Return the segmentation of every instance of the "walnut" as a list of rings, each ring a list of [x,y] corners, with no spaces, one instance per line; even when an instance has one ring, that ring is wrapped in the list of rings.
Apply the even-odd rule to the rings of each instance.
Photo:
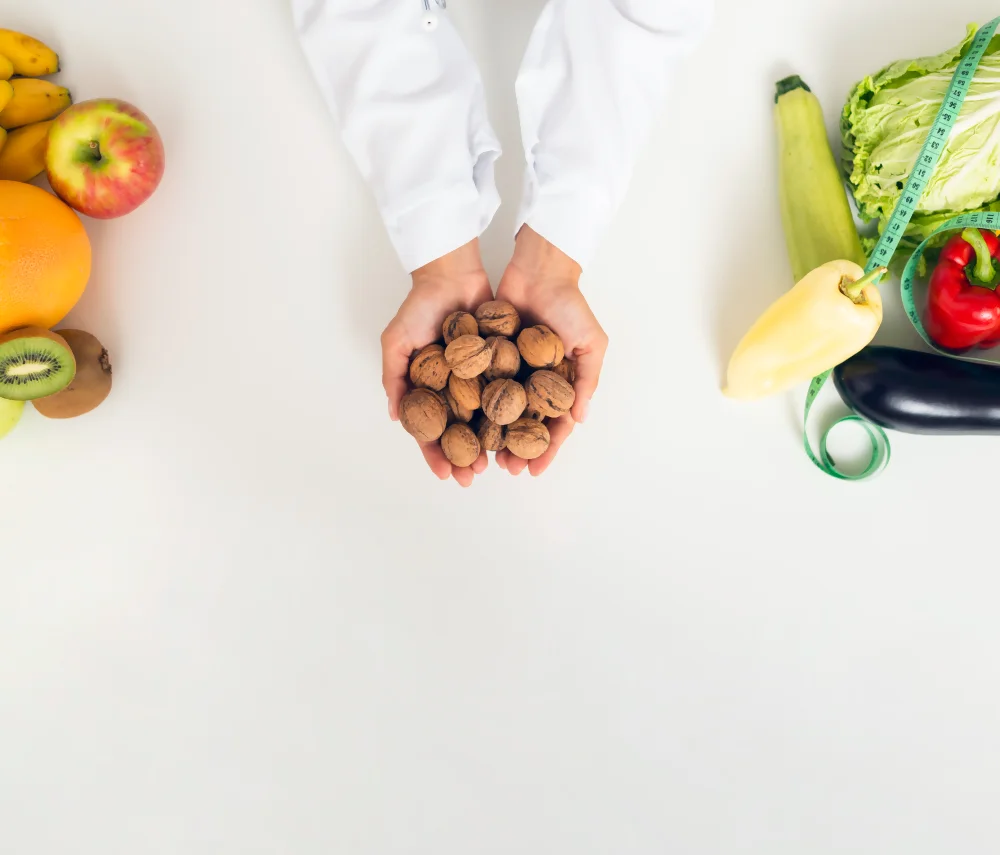
[[[474,335],[478,334],[478,325],[474,316],[467,312],[463,311],[456,311],[447,316],[442,326],[443,337],[446,345],[451,343],[454,339],[464,335]]]
[[[477,434],[482,449],[486,451],[499,451],[506,447],[506,438],[507,428],[492,421],[488,418],[484,416],[478,428]]]
[[[575,393],[573,386],[553,371],[540,370],[533,373],[529,378],[525,386],[527,401],[534,410],[547,417],[555,418],[566,414],[571,408],[575,400]]]
[[[502,378],[512,379],[516,376],[521,366],[521,358],[517,346],[511,340],[501,337],[493,337],[487,339],[488,343],[492,342],[492,360],[485,372],[486,381],[491,381]]]
[[[410,379],[414,386],[428,388],[437,391],[443,390],[448,381],[450,370],[444,356],[444,348],[437,344],[431,344],[419,351],[411,363],[409,371]]]
[[[440,438],[446,427],[448,418],[447,407],[437,393],[423,388],[410,391],[401,400],[399,410],[400,420],[405,430],[420,442],[432,442]]]
[[[480,335],[515,336],[520,328],[520,317],[514,306],[505,301],[489,301],[479,306],[475,313]]]
[[[467,407],[454,395],[449,385],[441,394],[445,400],[450,414],[449,423],[456,421],[467,423],[471,421],[475,409]]]
[[[483,383],[482,377],[464,379],[451,375],[448,382],[448,389],[453,397],[461,406],[470,411],[474,411],[480,408]]]
[[[461,467],[468,467],[477,459],[480,453],[480,446],[478,438],[468,425],[456,423],[448,427],[441,438],[441,447],[446,457],[453,465]]]
[[[473,335],[462,335],[452,341],[445,350],[445,358],[448,366],[456,377],[463,379],[470,379],[479,375],[488,367],[491,361],[491,350],[481,336]]]
[[[544,422],[545,416],[540,412],[529,404],[525,409],[522,415],[525,418],[529,418],[537,421]]]
[[[572,385],[575,381],[575,365],[572,360],[565,358],[555,366],[552,370]]]
[[[451,424],[456,421],[454,413],[449,405],[444,391],[434,393],[442,403],[445,409],[446,415],[446,426]]]
[[[486,417],[500,425],[508,425],[520,417],[523,412],[527,402],[525,390],[523,386],[515,380],[505,379],[498,379],[488,384],[484,389],[482,395],[482,408]]]
[[[542,423],[529,418],[521,418],[507,427],[507,449],[516,456],[526,460],[532,460],[542,455],[548,448],[550,441],[550,436],[547,427]]]
[[[548,327],[543,324],[523,329],[517,340],[517,346],[522,357],[531,367],[551,369],[564,359],[564,348],[561,339]]]

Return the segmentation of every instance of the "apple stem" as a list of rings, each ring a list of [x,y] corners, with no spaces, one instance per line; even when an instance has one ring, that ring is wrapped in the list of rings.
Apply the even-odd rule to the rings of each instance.
[[[96,140],[92,140],[89,144],[93,157],[95,161],[100,161],[101,155],[99,144]]]

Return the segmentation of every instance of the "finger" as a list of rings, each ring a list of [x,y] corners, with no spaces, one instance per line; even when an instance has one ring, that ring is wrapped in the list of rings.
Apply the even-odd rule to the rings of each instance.
[[[479,457],[472,464],[471,468],[476,475],[482,474],[488,466],[488,458],[485,451],[481,451]]]
[[[495,453],[495,460],[499,468],[506,470],[510,454],[507,450],[502,450]]]
[[[475,477],[472,469],[468,467],[452,467],[452,475],[455,479],[463,488],[467,488],[471,486]]]
[[[600,376],[607,347],[607,339],[603,338],[590,349],[579,354],[576,361],[576,377],[574,385],[576,396],[571,412],[573,420],[578,423],[583,423],[586,418],[591,400],[598,386]]]
[[[452,465],[447,459],[438,443],[419,443],[420,447],[425,460],[430,468],[439,479],[446,480],[452,475]]]
[[[547,425],[550,435],[550,443],[546,451],[539,457],[529,462],[529,470],[531,475],[536,477],[540,475],[549,467],[562,445],[572,432],[575,424],[571,417],[564,416],[557,419],[551,420]]]
[[[518,476],[527,468],[528,463],[529,462],[512,454],[510,454],[508,461],[507,470],[511,475]]]
[[[398,420],[399,403],[406,391],[406,378],[408,373],[410,353],[411,349],[399,337],[395,330],[394,325],[390,325],[383,334],[381,339],[382,351],[382,384],[387,397],[390,418],[394,421]]]

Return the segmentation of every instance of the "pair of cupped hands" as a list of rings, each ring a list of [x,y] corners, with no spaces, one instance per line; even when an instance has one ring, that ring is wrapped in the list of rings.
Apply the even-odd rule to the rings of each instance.
[[[584,421],[597,384],[609,340],[579,289],[580,266],[527,226],[518,233],[512,258],[500,281],[495,299],[509,301],[521,313],[523,326],[539,323],[549,326],[563,340],[566,356],[575,360],[575,402],[569,414],[549,422],[550,444],[545,454],[532,461],[525,461],[504,450],[496,453],[497,465],[516,476],[526,469],[537,477],[548,467],[576,424]],[[414,353],[439,338],[444,317],[457,310],[473,311],[482,303],[495,298],[482,263],[478,241],[473,241],[413,272],[411,291],[382,335],[383,381],[391,420],[399,420],[399,404],[407,389],[408,366]],[[454,479],[463,487],[471,486],[476,475],[484,473],[489,461],[484,451],[470,467],[455,467],[444,455],[439,443],[418,443],[429,467],[440,480]]]

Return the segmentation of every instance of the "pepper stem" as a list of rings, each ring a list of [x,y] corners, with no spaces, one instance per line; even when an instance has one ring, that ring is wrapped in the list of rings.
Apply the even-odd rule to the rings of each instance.
[[[877,284],[881,277],[887,273],[887,268],[883,266],[875,269],[866,274],[860,279],[853,281],[848,280],[847,277],[843,277],[840,284],[840,291],[855,303],[860,304],[865,302],[863,291],[868,285]]]
[[[993,280],[995,273],[989,248],[979,229],[975,228],[965,228],[962,233],[962,239],[972,246],[976,254],[976,261],[973,272],[976,279],[984,283],[989,283]]]

